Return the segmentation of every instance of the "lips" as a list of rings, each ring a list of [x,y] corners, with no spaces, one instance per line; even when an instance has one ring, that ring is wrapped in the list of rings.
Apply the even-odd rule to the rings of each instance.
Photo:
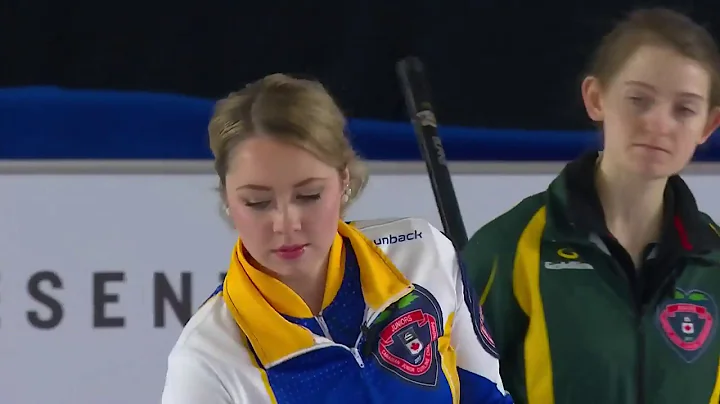
[[[670,151],[664,148],[658,146],[646,144],[636,144],[635,146],[644,148],[652,150],[664,152],[670,154]]]
[[[278,257],[284,260],[294,260],[299,259],[303,255],[308,244],[302,245],[289,245],[283,246],[273,251]]]
[[[307,245],[303,245],[299,244],[297,245],[291,245],[283,246],[274,251],[277,251],[275,252],[288,253],[295,252],[299,250],[301,250]]]

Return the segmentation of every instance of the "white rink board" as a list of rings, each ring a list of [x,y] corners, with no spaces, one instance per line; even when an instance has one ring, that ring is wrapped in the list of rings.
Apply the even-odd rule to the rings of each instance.
[[[0,404],[158,404],[163,384],[167,353],[179,334],[180,325],[172,310],[165,303],[166,325],[154,327],[154,273],[162,273],[179,292],[182,272],[189,272],[193,309],[218,285],[219,273],[225,270],[235,236],[220,214],[214,175],[33,175],[0,175],[0,371]],[[476,174],[454,176],[455,185],[469,233],[531,194],[545,189],[553,175],[529,175]],[[423,174],[374,175],[363,198],[351,209],[348,219],[411,216],[425,217],[441,227],[427,176]],[[63,287],[54,290],[49,282],[41,283],[40,291],[52,297],[62,308],[62,320],[51,329],[39,329],[28,322],[28,311],[36,311],[40,321],[52,318],[49,308],[30,296],[28,285],[33,275],[43,271],[52,272],[60,278]],[[702,209],[720,219],[720,175],[686,175]],[[124,317],[123,326],[98,328],[93,316],[93,308],[103,309],[105,317]],[[105,272],[121,273],[122,281],[105,283],[104,288],[94,288]],[[104,294],[116,294],[118,302],[93,302]]]

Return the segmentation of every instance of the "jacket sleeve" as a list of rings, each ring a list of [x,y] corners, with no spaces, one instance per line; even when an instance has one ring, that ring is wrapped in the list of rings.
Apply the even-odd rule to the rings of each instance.
[[[466,280],[465,271],[456,259],[455,269],[456,275],[456,294],[457,298],[456,309],[451,334],[451,343],[456,353],[457,368],[460,385],[460,403],[465,404],[507,404],[512,403],[512,398],[505,390],[501,379],[497,352],[491,335],[484,323],[483,315],[480,305],[476,303],[475,295]]]
[[[172,352],[168,360],[168,368],[162,396],[162,404],[233,404],[232,399],[211,367],[200,358],[187,351]]]
[[[454,349],[459,385],[460,404],[512,404],[512,399],[505,391],[499,370],[499,364],[493,341],[487,329],[483,326],[480,306],[476,304],[475,294],[470,290],[470,285],[466,281],[465,273],[453,244],[438,230],[432,227],[432,231],[441,259],[441,266],[446,269],[454,288],[455,303],[452,319],[448,319],[449,323],[450,345]]]
[[[511,211],[485,225],[473,235],[461,253],[461,257],[467,293],[471,295],[470,304],[478,314],[478,321],[480,328],[493,338],[491,345],[493,354],[501,361],[500,372],[506,388],[516,399],[522,401],[526,394],[524,384],[524,375],[517,367],[517,363],[522,363],[524,355],[524,340],[529,324],[529,317],[521,308],[515,295],[515,282],[514,278],[516,253],[519,240],[526,224],[534,212],[531,207]]]
[[[497,219],[477,231],[471,238],[460,255],[463,264],[468,288],[474,292],[478,303],[482,308],[484,326],[492,332],[498,357],[502,360],[516,361],[518,349],[522,347],[529,319],[518,303],[514,293],[514,264],[519,234],[514,234],[516,229]],[[509,375],[502,375],[507,379]]]

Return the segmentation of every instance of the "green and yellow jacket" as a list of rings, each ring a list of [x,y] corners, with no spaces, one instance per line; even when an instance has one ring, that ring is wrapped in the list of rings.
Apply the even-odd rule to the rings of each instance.
[[[647,246],[643,266],[636,268],[629,255],[607,230],[602,209],[594,185],[596,152],[568,164],[546,191],[529,197],[479,230],[471,239],[463,253],[468,276],[480,295],[487,326],[492,334],[500,359],[502,380],[516,403],[543,404],[720,404],[720,340],[718,336],[720,285],[720,237],[717,226],[699,210],[690,190],[679,176],[669,178],[664,197],[664,222],[660,241]]]

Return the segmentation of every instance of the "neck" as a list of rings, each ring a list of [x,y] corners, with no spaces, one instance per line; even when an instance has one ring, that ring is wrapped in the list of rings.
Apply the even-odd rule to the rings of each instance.
[[[275,276],[279,280],[292,290],[303,300],[314,315],[318,315],[322,309],[323,301],[325,292],[328,263],[328,258],[326,258],[319,268],[313,271],[303,271],[294,276]]]
[[[648,180],[636,177],[623,172],[603,159],[600,162],[596,177],[596,184],[598,195],[604,211],[606,224],[610,232],[628,252],[637,266],[641,261],[643,251],[648,244],[657,241],[660,237],[663,215],[663,199],[665,187],[667,183],[666,178]]]

